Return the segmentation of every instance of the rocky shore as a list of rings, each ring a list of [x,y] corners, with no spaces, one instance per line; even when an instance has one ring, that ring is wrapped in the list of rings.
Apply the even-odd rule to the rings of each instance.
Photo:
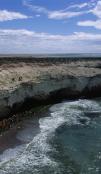
[[[0,120],[11,116],[16,113],[29,107],[38,105],[51,103],[66,99],[85,98],[101,97],[101,62],[100,58],[88,59],[70,59],[66,59],[51,58],[53,59],[41,58],[37,59],[37,58],[0,58]]]

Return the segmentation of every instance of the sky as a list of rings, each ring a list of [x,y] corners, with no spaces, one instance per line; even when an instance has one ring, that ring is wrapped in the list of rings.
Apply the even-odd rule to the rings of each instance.
[[[101,0],[0,0],[0,54],[33,54],[40,53],[38,54],[45,53],[101,53]]]

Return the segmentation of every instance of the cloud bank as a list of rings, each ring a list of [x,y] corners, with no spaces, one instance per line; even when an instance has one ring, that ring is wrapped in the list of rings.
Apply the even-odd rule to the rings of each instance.
[[[73,34],[69,35],[54,35],[47,33],[38,33],[33,31],[25,30],[27,29],[19,30],[9,30],[11,29],[6,30],[0,29],[0,51],[2,54],[2,51],[6,53],[48,53],[64,53],[70,52],[68,53],[85,52],[92,52],[93,49],[95,53],[96,52],[101,52],[101,48],[99,43],[101,43],[101,34],[97,34],[81,32],[74,32]]]

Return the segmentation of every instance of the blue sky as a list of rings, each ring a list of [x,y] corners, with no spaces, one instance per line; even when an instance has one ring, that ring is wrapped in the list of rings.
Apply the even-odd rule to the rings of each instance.
[[[101,0],[0,0],[0,53],[32,53],[30,54],[37,53],[101,53]]]

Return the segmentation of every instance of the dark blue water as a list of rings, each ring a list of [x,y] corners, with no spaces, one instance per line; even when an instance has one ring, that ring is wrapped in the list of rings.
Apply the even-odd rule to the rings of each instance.
[[[16,137],[18,140],[22,140],[26,142],[25,144],[19,145],[13,148],[9,148],[4,151],[0,156],[0,174],[101,174],[101,100],[79,100],[75,101],[69,101],[54,105],[47,110],[43,114],[44,117],[39,118],[38,123],[40,127],[35,127],[34,119],[31,118],[31,123],[30,121],[29,127],[25,128],[17,133]],[[37,128],[37,132],[35,135],[34,133]]]

